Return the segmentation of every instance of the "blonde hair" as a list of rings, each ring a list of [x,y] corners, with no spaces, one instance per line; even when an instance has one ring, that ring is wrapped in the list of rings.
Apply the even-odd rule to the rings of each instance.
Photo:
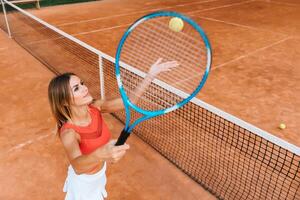
[[[72,95],[70,92],[70,87],[69,83],[71,75],[72,76],[77,76],[73,73],[64,73],[53,78],[50,82],[48,88],[48,97],[52,113],[56,121],[57,129],[57,133],[59,133],[60,129],[63,125],[65,123],[69,120],[71,119],[71,113],[70,106]]]

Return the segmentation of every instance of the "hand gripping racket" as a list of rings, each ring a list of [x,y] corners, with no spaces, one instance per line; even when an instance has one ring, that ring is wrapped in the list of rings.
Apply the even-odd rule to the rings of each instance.
[[[115,69],[118,87],[124,104],[126,116],[125,127],[117,140],[116,145],[120,145],[124,144],[135,126],[145,120],[171,112],[183,106],[196,96],[203,86],[209,74],[211,63],[211,49],[209,41],[204,31],[200,28],[198,24],[188,17],[179,13],[167,11],[159,11],[147,15],[139,19],[129,27],[122,37],[117,48]],[[131,108],[142,116],[131,124]],[[169,65],[179,65],[175,67],[173,67]]]

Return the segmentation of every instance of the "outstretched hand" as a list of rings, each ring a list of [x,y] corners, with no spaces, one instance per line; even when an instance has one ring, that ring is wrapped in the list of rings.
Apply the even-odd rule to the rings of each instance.
[[[150,68],[148,72],[147,77],[136,87],[134,91],[130,93],[130,97],[129,97],[132,103],[136,104],[138,100],[143,94],[149,86],[154,78],[159,74],[162,72],[169,71],[173,68],[178,66],[180,64],[176,61],[172,61],[162,62],[162,58],[159,58]]]
[[[149,76],[154,77],[161,73],[162,72],[171,71],[171,69],[176,67],[180,65],[179,64],[177,61],[172,61],[162,62],[162,58],[159,58],[150,68],[149,72],[148,73]]]
[[[112,163],[116,163],[117,162],[125,155],[126,151],[130,148],[128,144],[121,145],[119,146],[115,146],[116,140],[112,140],[102,147],[97,149],[96,154],[96,155],[100,160],[105,161]]]

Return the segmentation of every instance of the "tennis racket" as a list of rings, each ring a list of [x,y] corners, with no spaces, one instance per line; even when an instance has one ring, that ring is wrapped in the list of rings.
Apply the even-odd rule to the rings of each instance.
[[[126,117],[125,125],[115,145],[123,145],[136,125],[151,118],[166,114],[183,106],[196,96],[205,84],[210,70],[211,62],[211,47],[208,38],[202,29],[198,24],[188,17],[177,12],[165,11],[159,11],[147,15],[139,19],[128,28],[122,37],[117,48],[115,68],[118,87],[124,104]],[[138,112],[141,117],[131,123],[131,110]]]

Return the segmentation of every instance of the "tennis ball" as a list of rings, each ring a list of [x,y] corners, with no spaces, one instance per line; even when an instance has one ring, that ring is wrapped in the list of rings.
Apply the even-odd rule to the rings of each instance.
[[[183,20],[177,17],[174,17],[170,19],[169,23],[169,27],[172,31],[179,32],[183,29],[184,25],[184,24]]]
[[[279,126],[280,129],[285,129],[286,127],[287,126],[283,123],[280,123]]]

